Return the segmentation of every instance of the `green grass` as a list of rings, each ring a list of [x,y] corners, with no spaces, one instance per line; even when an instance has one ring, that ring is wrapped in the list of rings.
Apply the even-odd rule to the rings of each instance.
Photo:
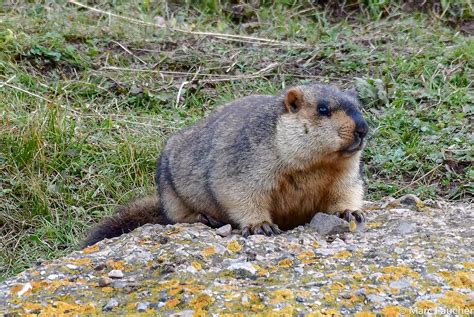
[[[472,138],[473,90],[474,40],[459,30],[472,15],[470,2],[444,0],[445,9],[407,12],[402,6],[391,6],[385,1],[360,1],[343,14],[335,12],[333,7],[315,9],[302,2],[284,1],[263,5],[258,11],[245,6],[239,12],[212,1],[174,6],[162,1],[141,1],[139,5],[132,5],[126,1],[93,1],[96,8],[150,22],[166,20],[169,25],[183,29],[246,35],[304,44],[308,47],[259,45],[176,32],[136,24],[79,8],[64,1],[45,1],[34,3],[7,4],[0,8],[0,214],[0,279],[11,276],[40,259],[50,259],[71,251],[92,224],[113,210],[115,206],[153,190],[153,177],[156,159],[167,136],[174,131],[194,122],[219,105],[240,96],[256,93],[272,94],[289,85],[314,81],[335,83],[345,88],[357,85],[365,100],[364,112],[371,126],[371,136],[365,155],[369,199],[378,199],[384,196],[414,193],[423,198],[441,198],[451,200],[467,200],[472,198],[474,171],[472,167],[473,142]],[[212,82],[219,78],[253,74],[273,63],[278,63],[257,78]],[[178,104],[176,99],[182,83],[196,79],[182,87]]]

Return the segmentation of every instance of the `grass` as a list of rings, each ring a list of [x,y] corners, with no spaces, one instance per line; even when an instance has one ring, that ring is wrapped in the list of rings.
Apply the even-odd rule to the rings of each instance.
[[[364,112],[371,126],[371,137],[364,155],[369,199],[378,199],[384,196],[414,193],[423,198],[440,198],[450,200],[468,200],[472,198],[474,173],[472,166],[473,142],[472,138],[474,41],[462,29],[472,15],[470,2],[444,1],[448,9],[408,13],[403,7],[389,5],[383,1],[361,1],[351,12],[334,12],[331,6],[315,9],[302,2],[280,0],[253,10],[248,7],[222,7],[217,0],[174,6],[163,1],[141,1],[137,6],[125,1],[93,1],[94,7],[153,23],[164,23],[180,29],[247,35],[304,44],[304,48],[293,45],[276,46],[224,40],[217,37],[196,35],[140,25],[81,8],[63,1],[7,2],[0,11],[0,280],[17,273],[40,259],[54,258],[71,251],[89,227],[120,204],[153,190],[153,175],[157,156],[167,136],[174,131],[194,122],[222,103],[247,94],[272,94],[289,85],[313,81],[336,83],[345,88],[356,85],[365,99]],[[256,78],[227,80],[229,76],[239,77],[253,74]]]

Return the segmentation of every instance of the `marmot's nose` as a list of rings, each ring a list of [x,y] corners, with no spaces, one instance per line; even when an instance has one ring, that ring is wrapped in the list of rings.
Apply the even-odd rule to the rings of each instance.
[[[356,129],[355,131],[358,136],[362,139],[367,136],[368,130],[368,126],[367,122],[363,119],[356,121]]]

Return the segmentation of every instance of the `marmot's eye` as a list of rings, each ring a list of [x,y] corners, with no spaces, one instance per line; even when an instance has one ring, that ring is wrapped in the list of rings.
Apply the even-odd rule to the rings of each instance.
[[[324,116],[328,116],[330,115],[330,111],[328,106],[326,105],[318,105],[317,107],[317,111],[319,115]]]

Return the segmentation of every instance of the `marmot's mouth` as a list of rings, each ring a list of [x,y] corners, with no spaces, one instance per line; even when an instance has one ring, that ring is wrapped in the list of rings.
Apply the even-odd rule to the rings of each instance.
[[[358,136],[356,136],[355,139],[355,141],[348,146],[344,148],[341,150],[342,154],[349,155],[351,155],[361,150],[362,150],[365,145],[365,139]]]

